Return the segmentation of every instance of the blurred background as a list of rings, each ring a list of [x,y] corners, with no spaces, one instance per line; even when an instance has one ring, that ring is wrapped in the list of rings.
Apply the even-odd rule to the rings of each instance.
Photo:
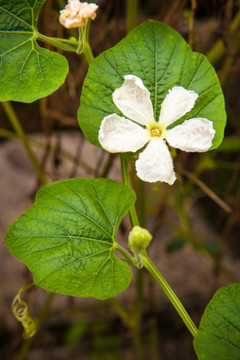
[[[108,177],[121,181],[120,162],[118,156],[110,155],[88,143],[84,138],[78,125],[77,116],[82,85],[88,67],[84,58],[72,53],[63,53],[69,61],[70,70],[65,83],[52,95],[30,104],[10,103],[8,107],[0,106],[0,264],[0,359],[54,360],[116,360],[196,359],[191,336],[165,296],[148,274],[142,271],[135,275],[130,287],[115,299],[102,302],[94,299],[83,299],[60,295],[53,295],[40,288],[31,288],[21,297],[28,303],[31,315],[38,318],[40,325],[35,337],[25,341],[22,337],[23,328],[10,311],[12,300],[22,286],[32,282],[32,278],[26,267],[9,253],[4,244],[4,236],[8,226],[34,202],[36,192],[45,181],[49,182],[76,177]],[[224,141],[218,149],[203,154],[192,154],[181,152],[175,154],[175,165],[178,181],[172,186],[161,184],[146,185],[136,178],[132,170],[132,182],[139,196],[147,194],[147,218],[141,210],[142,202],[137,204],[141,224],[147,227],[154,236],[149,252],[150,257],[186,307],[194,321],[198,326],[205,307],[218,288],[239,281],[240,259],[240,173],[240,1],[234,0],[138,0],[98,0],[97,18],[92,22],[90,32],[90,44],[95,56],[118,43],[134,26],[150,19],[164,22],[178,31],[194,50],[205,54],[216,70],[224,92],[228,119]],[[40,32],[48,36],[67,37],[76,35],[75,30],[68,32],[58,22],[59,12],[67,3],[62,0],[47,0],[42,9],[38,28]],[[118,236],[123,246],[127,246],[127,237],[130,227],[127,217],[121,225]],[[130,20],[129,9],[134,4],[138,7],[137,15]],[[37,159],[39,167],[34,169],[32,163],[31,150]],[[57,50],[45,44],[41,45],[51,50]]]

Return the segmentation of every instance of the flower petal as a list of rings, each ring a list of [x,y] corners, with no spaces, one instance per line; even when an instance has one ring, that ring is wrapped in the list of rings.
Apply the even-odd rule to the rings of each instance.
[[[150,136],[148,135],[147,131],[140,126],[134,123],[130,120],[123,117],[121,117],[116,114],[111,114],[103,119],[100,128],[98,138],[100,143],[104,149],[112,153],[125,152],[134,152],[142,147],[150,140]]]
[[[191,90],[187,90],[180,86],[175,86],[169,91],[162,103],[161,108],[159,119],[159,123],[164,123],[166,128],[168,126],[180,118],[188,112],[194,107],[195,102],[198,97],[197,93]]]
[[[115,90],[112,96],[115,104],[122,113],[127,117],[142,125],[146,126],[149,121],[153,122],[154,118],[152,104],[150,98],[150,93],[144,85],[142,81],[139,77],[132,75],[125,75],[124,77],[125,81],[121,87]]]
[[[171,185],[173,184],[176,178],[173,167],[173,162],[168,148],[166,144],[163,140],[159,139],[152,139],[146,148],[139,156],[139,158],[136,163],[137,176],[144,181],[148,182],[152,182],[161,181],[169,183]]]
[[[189,120],[185,120],[182,124],[175,127],[167,131],[165,137],[168,143],[172,146],[187,152],[202,152],[206,151],[211,147],[213,138],[215,133],[212,122],[205,118],[194,118]]]

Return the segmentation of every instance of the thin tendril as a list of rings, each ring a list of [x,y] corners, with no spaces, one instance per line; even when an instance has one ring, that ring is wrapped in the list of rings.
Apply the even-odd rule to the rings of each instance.
[[[33,283],[25,286],[21,288],[15,297],[12,303],[12,311],[17,320],[21,323],[24,328],[23,337],[24,339],[28,339],[35,335],[36,332],[38,327],[38,322],[36,318],[32,318],[32,317],[29,312],[29,308],[27,304],[27,303],[22,300],[21,299],[21,294],[33,286]]]

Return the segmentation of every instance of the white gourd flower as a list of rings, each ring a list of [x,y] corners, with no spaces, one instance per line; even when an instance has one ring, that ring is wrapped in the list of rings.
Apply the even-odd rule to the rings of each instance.
[[[132,75],[124,75],[124,84],[113,92],[113,101],[117,107],[127,118],[119,116],[115,113],[105,117],[102,122],[100,128],[98,138],[101,145],[104,149],[112,153],[127,152],[135,152],[143,147],[147,145],[145,149],[140,153],[139,158],[136,162],[136,166],[137,176],[144,181],[149,182],[163,181],[173,185],[176,178],[174,171],[172,158],[166,143],[175,148],[188,152],[202,152],[206,151],[211,147],[213,138],[215,134],[212,122],[205,118],[193,118],[185,121],[169,130],[168,127],[192,109],[198,96],[196,92],[184,88],[180,86],[175,86],[169,91],[162,103],[158,123],[154,119],[154,114],[149,92],[139,77]]]
[[[95,19],[96,15],[96,11],[98,7],[99,6],[94,3],[81,2],[78,0],[68,0],[68,3],[64,9],[60,11],[60,15],[59,20],[62,25],[67,28],[72,28],[81,27],[85,25],[86,25],[87,21],[89,18],[93,20]]]

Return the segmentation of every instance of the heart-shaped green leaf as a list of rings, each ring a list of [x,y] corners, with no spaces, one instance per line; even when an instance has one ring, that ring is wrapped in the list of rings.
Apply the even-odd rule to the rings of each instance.
[[[115,236],[120,222],[135,200],[134,191],[125,185],[109,179],[92,179],[82,178],[56,182],[42,188],[37,195],[36,203],[22,215],[9,227],[6,237],[6,244],[10,252],[25,263],[33,273],[35,284],[53,292],[83,297],[94,297],[100,299],[112,297],[125,290],[131,280],[132,272],[123,262],[113,254],[117,246]]]
[[[66,58],[63,56],[40,47],[36,41],[37,32],[36,25],[40,9],[45,0],[0,0],[0,63],[0,101],[14,100],[24,102],[31,102],[48,95],[55,91],[64,81],[68,71],[68,64]]]
[[[200,329],[194,340],[194,346],[199,360],[235,360],[240,359],[240,284],[235,284],[218,290],[208,305],[203,315],[200,325]]]
[[[173,126],[180,123],[184,120],[196,117],[203,117],[212,121],[216,132],[213,142],[212,149],[217,147],[222,141],[226,118],[223,95],[215,71],[205,56],[191,51],[184,39],[174,30],[168,26],[159,22],[147,22],[136,28],[116,46],[106,51],[97,57],[90,67],[84,83],[78,115],[79,123],[87,139],[95,145],[100,146],[98,139],[98,133],[101,122],[105,116],[115,113],[122,115],[113,103],[112,96],[115,89],[121,87],[124,75],[132,74],[141,78],[144,84],[150,92],[156,121],[158,120],[161,104],[168,91],[177,85],[196,92],[199,96],[192,111],[188,113]]]

